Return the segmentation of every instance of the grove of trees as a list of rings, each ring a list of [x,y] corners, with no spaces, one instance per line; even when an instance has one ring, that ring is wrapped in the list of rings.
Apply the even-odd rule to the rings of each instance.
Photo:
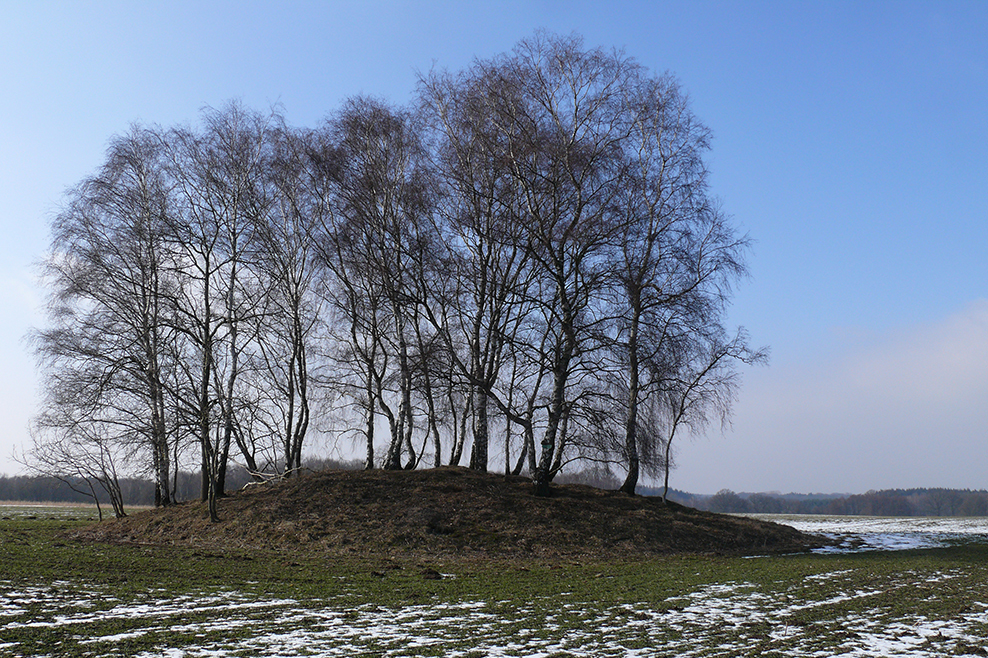
[[[881,516],[923,516],[944,517],[963,516],[967,517],[988,515],[988,490],[927,489],[901,489],[874,491],[846,496],[828,495],[739,494],[729,490],[723,490],[712,496],[704,498],[694,497],[687,502],[698,508],[723,513],[802,514]]]
[[[198,467],[212,519],[232,463],[260,478],[295,474],[314,433],[359,446],[367,468],[395,469],[456,464],[530,474],[540,495],[571,461],[612,465],[626,475],[621,488],[633,494],[642,474],[668,479],[676,439],[728,416],[738,383],[737,364],[764,361],[765,352],[750,349],[745,332],[724,326],[733,283],[744,276],[748,238],[739,235],[708,190],[709,131],[692,113],[688,98],[672,75],[654,75],[619,51],[585,48],[581,39],[539,32],[506,53],[454,72],[437,70],[421,75],[415,103],[402,107],[377,98],[351,98],[316,128],[292,128],[277,110],[260,112],[235,102],[202,111],[199,126],[136,126],[111,140],[103,165],[71,190],[55,220],[42,275],[50,297],[48,325],[32,335],[46,387],[27,461],[37,470],[91,479],[117,500],[121,474],[152,478],[156,505],[172,504],[180,464]]]

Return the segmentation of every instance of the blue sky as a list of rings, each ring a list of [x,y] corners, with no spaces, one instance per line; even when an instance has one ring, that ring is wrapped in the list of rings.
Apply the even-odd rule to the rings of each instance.
[[[771,365],[746,372],[731,429],[712,431],[682,444],[672,486],[696,492],[771,490],[856,492],[893,486],[988,488],[988,61],[988,2],[497,2],[45,2],[6,0],[0,27],[0,282],[0,473],[19,470],[9,455],[23,447],[38,385],[23,335],[43,320],[32,264],[46,252],[49,221],[67,189],[98,167],[109,139],[136,121],[167,126],[195,121],[200,108],[236,98],[257,109],[280,103],[291,124],[314,125],[352,94],[373,94],[401,103],[412,97],[418,72],[437,66],[454,69],[504,51],[540,27],[584,36],[587,46],[619,47],[654,71],[675,73],[692,99],[694,111],[715,133],[709,159],[714,194],[755,243],[750,259],[751,278],[738,287],[730,322],[746,326],[754,344],[771,346]]]

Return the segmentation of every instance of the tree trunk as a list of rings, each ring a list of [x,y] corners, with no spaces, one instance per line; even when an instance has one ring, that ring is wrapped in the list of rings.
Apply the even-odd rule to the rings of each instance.
[[[366,449],[364,468],[369,470],[374,468],[374,447],[375,419],[374,404],[373,377],[369,373],[366,390],[367,398],[366,420],[365,427]]]
[[[553,477],[553,460],[555,455],[560,427],[564,419],[565,409],[565,394],[570,360],[576,343],[567,336],[563,348],[563,353],[558,358],[554,370],[554,382],[548,418],[548,422],[544,436],[542,448],[535,474],[535,493],[539,496],[550,496],[550,483]]]
[[[486,472],[488,467],[489,430],[488,409],[488,398],[483,390],[478,390],[476,396],[477,404],[474,422],[474,433],[470,464],[470,469]]]
[[[472,417],[472,412],[474,404],[475,389],[471,386],[470,394],[467,398],[466,403],[466,407],[461,418],[458,433],[451,454],[449,465],[454,466],[458,466],[461,462],[467,431],[468,420]]]
[[[676,424],[674,423],[666,443],[664,457],[665,455],[664,472],[664,485],[662,499],[663,504],[668,501],[669,482],[671,466],[671,448],[676,428]]]
[[[633,315],[631,324],[628,347],[629,367],[628,412],[625,431],[625,451],[628,462],[628,474],[620,490],[630,495],[635,495],[639,477],[640,463],[637,441],[638,417],[638,403],[640,380],[637,336],[639,318],[637,310]]]

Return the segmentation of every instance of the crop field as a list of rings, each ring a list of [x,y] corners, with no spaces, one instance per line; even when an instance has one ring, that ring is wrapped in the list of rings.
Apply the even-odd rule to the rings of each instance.
[[[324,555],[286,555],[268,551],[218,550],[187,546],[97,545],[76,543],[67,532],[89,521],[79,509],[2,507],[0,511],[0,656],[141,656],[146,657],[305,656],[986,656],[988,644],[988,549],[985,521],[924,523],[913,520],[865,520],[779,519],[793,524],[817,522],[813,530],[844,539],[843,548],[815,554],[749,558],[688,556],[608,563],[432,562],[373,559],[343,560]]]

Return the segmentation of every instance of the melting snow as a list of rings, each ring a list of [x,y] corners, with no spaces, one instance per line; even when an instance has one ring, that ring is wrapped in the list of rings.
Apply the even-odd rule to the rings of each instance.
[[[818,552],[847,552],[871,550],[885,550],[889,551],[941,547],[961,541],[988,541],[988,517],[886,517],[791,515],[750,515],[758,518],[788,525],[804,532],[823,535],[836,539],[841,543],[837,546],[818,549]]]
[[[348,611],[318,600],[303,604],[290,599],[259,600],[248,594],[230,591],[194,597],[163,597],[132,605],[117,605],[98,614],[79,612],[65,590],[42,588],[13,592],[9,583],[0,582],[0,606],[9,614],[0,620],[0,634],[17,627],[74,624],[81,643],[98,655],[114,653],[113,644],[130,639],[180,633],[201,639],[183,648],[164,647],[138,655],[177,658],[223,657],[241,655],[337,657],[358,655],[413,656],[426,651],[448,656],[549,656],[561,653],[573,656],[651,656],[659,646],[664,654],[688,657],[746,655],[756,648],[783,656],[837,655],[860,658],[901,655],[928,658],[959,648],[988,624],[988,605],[980,605],[949,620],[931,620],[918,615],[887,619],[888,612],[876,609],[854,614],[841,614],[841,602],[881,595],[881,590],[838,591],[847,570],[809,576],[789,591],[763,593],[756,584],[744,581],[713,584],[655,606],[644,603],[624,603],[605,606],[569,603],[546,610],[542,599],[504,613],[504,605],[477,601],[384,608],[368,605]],[[807,609],[814,609],[812,617],[840,625],[842,640],[823,652],[819,637],[827,626],[795,622]],[[134,619],[134,627],[110,635],[86,637],[86,623]],[[24,596],[52,611],[45,620],[31,620],[13,601]],[[837,592],[813,601],[813,594],[825,580],[838,585]],[[182,623],[191,610],[211,612],[201,621]],[[17,652],[16,645],[0,643],[0,650]]]
[[[762,591],[758,585],[744,580],[712,584],[655,605],[638,601],[609,604],[575,602],[572,596],[556,596],[520,605],[499,601],[472,601],[391,607],[367,606],[349,609],[331,600],[268,599],[240,591],[214,591],[192,596],[170,596],[164,591],[148,592],[143,600],[124,603],[85,583],[59,582],[33,588],[0,579],[0,638],[10,637],[8,631],[70,625],[76,640],[94,655],[117,654],[127,640],[141,639],[156,649],[137,655],[141,658],[222,658],[242,655],[287,656],[411,656],[427,653],[448,656],[635,656],[730,656],[766,653],[782,656],[839,656],[858,658],[905,656],[917,658],[960,654],[984,643],[988,621],[988,602],[980,602],[945,619],[930,619],[920,614],[879,608],[883,589],[861,585],[850,569],[811,575],[781,591]],[[891,550],[943,545],[960,540],[987,541],[987,519],[900,519],[848,517],[785,517],[768,517],[808,532],[830,535],[844,542],[842,550]],[[904,587],[950,581],[964,574],[947,569],[902,574]],[[18,644],[0,639],[0,655],[24,655]],[[166,646],[175,632],[197,639],[182,647]],[[113,635],[98,635],[99,625],[115,620]]]

